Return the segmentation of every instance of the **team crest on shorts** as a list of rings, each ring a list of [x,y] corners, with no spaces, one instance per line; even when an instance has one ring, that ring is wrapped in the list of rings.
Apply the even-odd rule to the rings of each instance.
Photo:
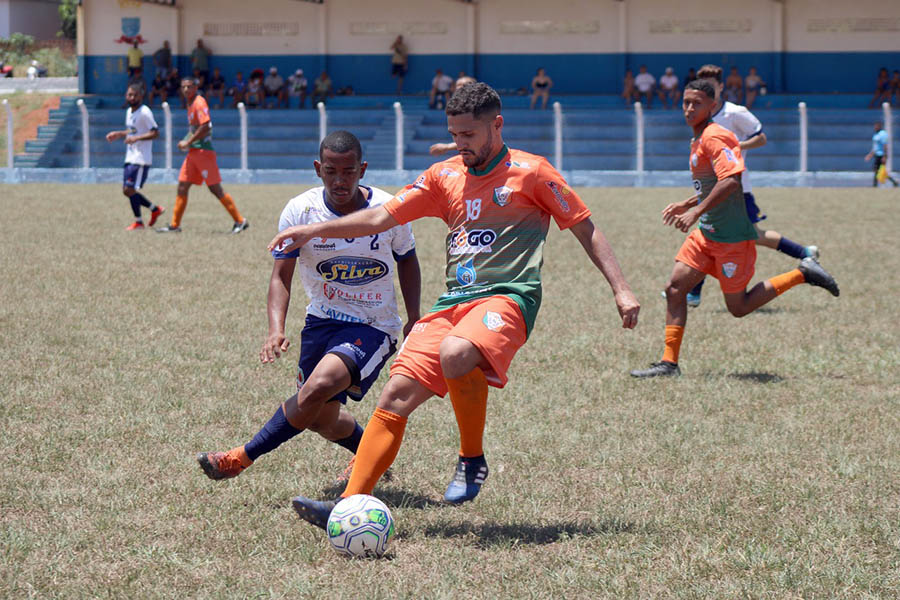
[[[302,369],[298,367],[298,373],[296,382],[298,391],[301,389],[304,384],[305,380],[305,377]]]
[[[503,207],[510,203],[510,197],[513,191],[512,189],[506,186],[502,186],[494,189],[493,200],[498,206]]]
[[[737,269],[738,265],[732,262],[727,262],[722,265],[722,271],[724,275],[728,278],[733,277]]]
[[[505,324],[504,320],[500,314],[491,311],[487,311],[483,319],[484,324],[490,331],[496,332],[500,330]]]

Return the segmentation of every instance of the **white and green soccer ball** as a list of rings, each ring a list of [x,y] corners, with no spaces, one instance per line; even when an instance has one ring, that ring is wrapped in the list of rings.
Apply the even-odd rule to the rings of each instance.
[[[357,494],[343,499],[334,508],[330,514],[326,529],[330,543],[339,552],[348,556],[363,558],[377,558],[383,556],[395,531],[393,518],[388,508],[383,502],[371,495]]]

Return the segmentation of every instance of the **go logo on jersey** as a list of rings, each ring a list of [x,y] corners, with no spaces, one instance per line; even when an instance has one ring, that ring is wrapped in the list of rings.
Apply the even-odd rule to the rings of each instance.
[[[386,276],[388,272],[388,266],[383,262],[373,258],[344,256],[340,256],[320,262],[316,267],[317,272],[321,275],[324,281],[353,286],[365,285]]]
[[[493,230],[487,229],[474,229],[468,232],[464,227],[460,227],[456,232],[451,234],[448,252],[451,255],[472,254],[488,252],[492,252],[492,243],[497,240],[497,235]]]

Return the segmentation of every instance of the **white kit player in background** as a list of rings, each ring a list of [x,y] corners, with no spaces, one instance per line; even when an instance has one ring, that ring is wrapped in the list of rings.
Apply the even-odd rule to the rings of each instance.
[[[297,393],[285,401],[251,441],[226,452],[203,452],[196,457],[206,475],[215,480],[235,477],[256,460],[307,428],[355,454],[364,430],[345,407],[348,398],[361,401],[396,348],[401,329],[407,334],[419,317],[421,278],[411,226],[402,224],[379,234],[355,238],[316,238],[293,252],[272,251],[274,260],[267,298],[268,334],[259,355],[262,363],[272,363],[290,348],[285,326],[294,274],[297,269],[309,300],[303,329],[296,383]],[[280,217],[279,230],[298,225],[323,222],[387,202],[393,195],[358,183],[366,171],[359,140],[347,131],[336,131],[323,138],[314,167],[323,184],[289,200]],[[408,319],[403,328],[394,288],[396,270]],[[337,481],[347,482],[354,459]]]
[[[126,112],[126,130],[111,131],[105,136],[108,142],[124,139],[126,146],[126,153],[123,174],[123,194],[129,198],[135,221],[125,229],[130,231],[143,230],[144,226],[141,214],[141,206],[146,207],[151,212],[149,226],[153,226],[165,209],[152,203],[139,191],[145,183],[152,161],[152,140],[159,136],[158,126],[149,107],[143,104],[143,85],[133,84],[127,88],[126,101],[129,106]]]
[[[747,151],[764,146],[767,142],[767,137],[758,118],[744,106],[738,105],[728,101],[723,101],[722,94],[723,88],[721,67],[714,65],[704,65],[697,73],[699,79],[710,79],[716,89],[716,98],[718,109],[714,110],[712,121],[734,133],[737,138],[746,165]],[[804,246],[785,237],[773,230],[765,230],[759,227],[758,223],[767,217],[756,204],[750,182],[749,169],[745,169],[741,176],[741,180],[748,216],[757,233],[756,244],[777,250],[798,259],[810,257],[818,260],[819,250],[815,245]],[[687,300],[688,306],[695,307],[700,305],[701,293],[704,279],[688,293]]]

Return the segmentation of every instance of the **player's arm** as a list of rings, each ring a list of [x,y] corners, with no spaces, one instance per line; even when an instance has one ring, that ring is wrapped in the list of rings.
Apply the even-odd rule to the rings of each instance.
[[[719,179],[706,198],[699,204],[672,219],[671,224],[681,231],[686,232],[698,221],[701,215],[710,210],[725,200],[735,191],[740,188],[740,172],[739,172],[720,179]]]
[[[407,321],[403,328],[403,334],[405,339],[413,325],[421,318],[420,300],[421,296],[421,276],[419,262],[414,249],[406,255],[396,260],[399,283],[407,315]]]
[[[259,355],[262,363],[272,362],[290,347],[290,342],[285,336],[285,326],[291,291],[291,285],[297,258],[275,259],[269,285],[267,300],[268,334]]]
[[[739,142],[739,145],[742,151],[744,150],[762,147],[767,144],[767,137],[764,132],[760,131],[760,132],[752,136],[746,140]]]
[[[158,129],[154,128],[146,133],[138,135],[130,136],[126,137],[125,142],[127,144],[132,144],[141,141],[157,139],[159,137],[159,133]]]
[[[111,142],[121,139],[125,138],[130,133],[129,130],[118,130],[114,131],[111,131],[106,134],[106,141]]]
[[[357,211],[340,218],[319,223],[293,226],[282,230],[271,240],[268,246],[269,253],[277,248],[283,252],[289,252],[304,245],[311,239],[315,237],[334,238],[354,238],[377,234],[387,230],[399,224],[382,205]],[[286,240],[291,240],[288,245],[281,247]]]
[[[432,144],[429,148],[429,153],[434,156],[442,155],[448,152],[455,151],[457,150],[457,146],[455,142],[449,143],[438,143]]]
[[[662,211],[663,221],[664,225],[671,225],[675,218],[688,210],[696,204],[699,194],[695,194],[681,202],[671,203]]]
[[[614,293],[615,300],[624,328],[633,328],[637,325],[640,306],[625,278],[617,261],[611,247],[600,230],[596,228],[589,217],[573,225],[569,228],[581,244],[588,256],[605,277]]]
[[[183,150],[187,148],[192,144],[205,137],[209,134],[211,127],[211,121],[207,121],[202,124],[190,135],[178,143],[178,147]]]

